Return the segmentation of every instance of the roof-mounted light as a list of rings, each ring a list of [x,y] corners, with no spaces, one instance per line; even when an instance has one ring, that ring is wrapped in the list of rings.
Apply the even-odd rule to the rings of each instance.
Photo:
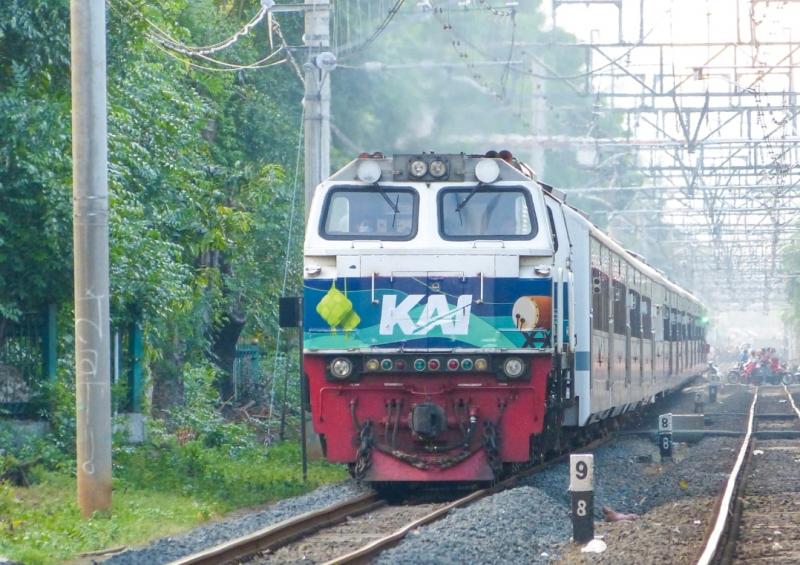
[[[428,171],[428,167],[425,161],[420,159],[416,159],[411,161],[409,165],[409,173],[412,177],[419,178],[423,177]]]
[[[379,163],[373,160],[365,159],[358,164],[356,174],[358,180],[366,183],[373,184],[379,181],[382,173],[381,168]]]
[[[430,175],[437,179],[445,176],[447,172],[447,167],[445,162],[437,159],[430,162],[429,169]]]
[[[475,175],[478,181],[485,184],[489,184],[498,180],[500,173],[500,169],[498,163],[493,159],[480,159],[475,166]]]

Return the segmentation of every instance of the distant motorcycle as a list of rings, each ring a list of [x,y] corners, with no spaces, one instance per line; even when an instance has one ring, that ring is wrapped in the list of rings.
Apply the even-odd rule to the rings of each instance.
[[[742,378],[743,364],[739,362],[737,365],[729,370],[726,376],[727,383],[731,383],[738,384],[742,382]]]
[[[767,378],[768,374],[768,369],[765,363],[759,361],[756,363],[749,376],[749,382],[757,386],[763,384]]]

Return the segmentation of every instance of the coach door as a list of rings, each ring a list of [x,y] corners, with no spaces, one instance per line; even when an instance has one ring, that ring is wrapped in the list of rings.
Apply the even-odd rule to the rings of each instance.
[[[603,400],[601,405],[605,406],[611,391],[611,361],[609,325],[610,312],[609,307],[610,286],[608,273],[609,269],[609,257],[608,250],[592,239],[591,255],[592,267],[591,271],[592,281],[592,304],[591,363],[591,376],[593,385],[597,384],[599,390],[603,391],[600,395]]]

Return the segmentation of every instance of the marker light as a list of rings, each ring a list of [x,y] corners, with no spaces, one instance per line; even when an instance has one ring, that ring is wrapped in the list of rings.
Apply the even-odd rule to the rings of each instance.
[[[390,371],[393,367],[393,363],[391,359],[383,359],[381,362],[381,369],[385,371]]]
[[[352,374],[353,368],[353,364],[349,359],[340,357],[335,359],[331,362],[330,369],[332,375],[338,379],[346,379]]]
[[[470,359],[463,359],[461,362],[461,368],[468,371],[473,369],[473,361]]]
[[[459,360],[455,359],[452,359],[448,360],[447,365],[448,370],[453,371],[457,370],[460,366]]]
[[[356,175],[359,180],[366,183],[373,184],[379,181],[382,173],[380,164],[373,160],[366,159],[361,161],[357,166]]]
[[[394,364],[395,369],[400,370],[405,370],[406,366],[406,364],[404,360],[400,359],[401,360],[397,360]]]
[[[522,376],[525,367],[524,363],[520,358],[516,357],[512,357],[506,359],[503,364],[503,371],[507,377],[512,378],[517,378]]]
[[[367,371],[369,371],[373,372],[378,370],[380,365],[378,360],[376,359],[370,359],[366,362],[365,367]]]
[[[484,358],[479,358],[474,361],[474,366],[475,370],[479,371],[483,371],[487,370],[488,366],[488,361]]]
[[[427,164],[422,160],[418,159],[411,162],[409,166],[409,171],[410,175],[417,178],[421,178],[427,173],[428,169]]]
[[[428,362],[428,369],[432,371],[435,371],[440,369],[440,361],[437,359],[430,359]]]
[[[435,160],[430,163],[429,168],[430,175],[436,178],[440,178],[446,175],[447,169],[445,162],[440,160]]]
[[[499,164],[493,159],[480,159],[475,166],[475,175],[478,181],[482,183],[489,184],[494,182],[499,178],[500,172]]]
[[[426,363],[424,359],[419,358],[414,361],[414,369],[419,372],[424,371],[426,367]]]

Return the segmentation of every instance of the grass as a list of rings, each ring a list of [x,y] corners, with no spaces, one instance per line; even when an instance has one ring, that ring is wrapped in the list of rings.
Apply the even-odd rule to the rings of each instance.
[[[36,485],[26,488],[0,484],[0,556],[32,565],[54,563],[73,558],[83,553],[114,547],[139,545],[156,538],[176,534],[237,508],[257,505],[305,492],[325,483],[345,479],[344,468],[320,462],[309,464],[309,480],[304,484],[301,479],[299,447],[295,444],[280,444],[267,450],[248,448],[208,447],[196,440],[183,445],[119,449],[115,451],[113,506],[109,513],[96,515],[87,521],[81,518],[75,501],[76,483],[71,473],[39,470],[36,474]]]

